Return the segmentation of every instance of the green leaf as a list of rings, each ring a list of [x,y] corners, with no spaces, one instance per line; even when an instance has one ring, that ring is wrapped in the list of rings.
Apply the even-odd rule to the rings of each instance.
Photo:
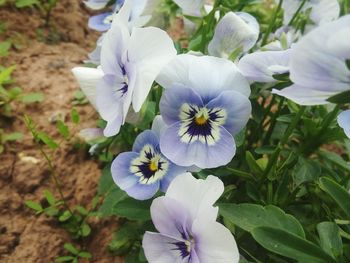
[[[66,262],[71,261],[75,258],[72,256],[62,256],[58,257],[54,260],[57,262]]]
[[[26,202],[25,200],[25,205],[30,208],[38,212],[42,212],[43,210],[42,206],[37,202],[29,200],[27,200]]]
[[[68,220],[68,219],[72,217],[72,213],[71,215],[70,211],[66,210],[59,218],[60,223],[61,222],[64,222]]]
[[[38,5],[40,4],[38,0],[16,0],[16,3],[15,4],[17,8],[21,8],[30,7],[37,4]]]
[[[324,251],[326,251],[329,255],[334,256],[334,258],[341,256],[343,253],[343,246],[338,225],[333,222],[322,222],[317,225],[317,229],[320,239],[320,244]]]
[[[350,164],[348,163],[341,157],[337,154],[330,152],[324,151],[320,151],[320,153],[319,153],[321,156],[329,161],[340,168],[349,172],[350,172]]]
[[[80,116],[77,110],[75,109],[77,108],[73,108],[71,111],[71,118],[73,123],[78,124],[80,120]]]
[[[85,223],[84,223],[81,228],[81,233],[83,237],[85,237],[89,235],[90,235],[91,231],[91,229],[89,225]]]
[[[4,42],[0,42],[0,57],[3,57],[8,55],[8,52],[12,45],[13,44],[9,41],[2,41]]]
[[[81,252],[77,255],[82,258],[91,259],[92,257],[91,253],[84,251]]]
[[[337,183],[331,179],[326,177],[322,177],[321,179],[320,177],[319,184],[320,188],[329,194],[343,211],[344,211],[347,216],[350,217],[350,194],[342,187]]]
[[[71,253],[75,255],[78,255],[79,254],[79,250],[76,248],[75,247],[73,244],[69,243],[65,243],[64,246],[65,249]]]
[[[45,133],[43,132],[38,132],[36,135],[38,139],[39,139],[45,144],[49,147],[53,149],[56,149],[58,146],[58,144],[50,137]]]
[[[52,206],[56,204],[56,200],[54,196],[50,191],[46,190],[44,190],[44,193],[45,197],[50,205]]]
[[[15,133],[5,134],[4,134],[2,138],[3,142],[10,141],[15,141],[22,140],[23,138],[23,134],[18,132],[13,132]]]
[[[98,187],[98,193],[99,195],[103,195],[115,187],[115,186],[111,173],[111,169],[110,165],[108,165],[103,168],[101,178],[100,176]]]
[[[113,214],[118,216],[127,218],[131,220],[140,220],[144,221],[149,220],[151,219],[150,212],[150,206],[152,201],[150,200],[145,201],[141,201],[129,198],[127,199],[122,201],[116,204],[113,208]]]
[[[246,161],[251,171],[252,172],[256,174],[261,175],[263,174],[263,171],[253,156],[249,151],[246,151]]]
[[[321,174],[321,168],[317,162],[315,162],[301,158],[299,158],[299,160],[292,173],[293,174],[295,186],[298,186],[303,183],[313,181],[317,179]]]
[[[0,76],[0,85],[1,85],[11,80],[10,79],[10,78],[13,71],[15,70],[16,66],[14,65],[9,67],[2,70],[1,69]]]
[[[306,240],[299,236],[293,234],[284,230],[271,227],[264,227],[266,226],[253,229],[252,234],[255,240],[261,245],[265,248],[277,254],[297,260],[298,262],[323,263],[335,263],[337,262],[320,248],[311,242]]]
[[[34,93],[29,93],[21,95],[21,100],[22,102],[27,104],[31,103],[40,102],[44,100],[44,94],[40,92],[36,92]]]
[[[81,206],[76,206],[75,208],[80,214],[85,216],[88,215],[89,212],[83,207]]]
[[[56,124],[56,126],[60,134],[66,139],[68,139],[70,134],[68,126],[64,124],[64,122],[60,120],[58,120]]]
[[[107,217],[113,215],[113,207],[118,203],[123,200],[127,198],[127,196],[126,192],[118,188],[114,188],[107,194],[103,202],[98,211],[101,215],[103,217]]]
[[[249,232],[253,231],[255,228],[264,226],[273,227],[286,230],[294,234],[303,238],[305,237],[304,231],[301,225],[298,220],[291,215],[287,214],[282,210],[276,206],[270,205],[264,207],[260,205],[252,204],[237,204],[219,203],[220,213],[225,219],[230,221],[234,224],[243,229]]]
[[[332,96],[327,99],[327,101],[334,103],[339,104],[349,103],[350,101],[350,90],[349,90],[342,92]]]

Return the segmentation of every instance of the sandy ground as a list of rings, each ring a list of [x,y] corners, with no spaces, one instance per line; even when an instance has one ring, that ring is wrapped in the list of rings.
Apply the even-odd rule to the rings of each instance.
[[[67,115],[66,122],[71,123],[69,117],[75,92],[78,86],[71,73],[71,68],[82,63],[86,58],[87,52],[93,49],[98,34],[88,30],[87,26],[88,12],[79,0],[62,0],[53,11],[52,22],[60,34],[62,41],[54,45],[49,45],[38,41],[36,30],[43,22],[33,10],[19,10],[8,8],[0,8],[0,21],[6,22],[8,28],[5,34],[16,38],[21,44],[22,48],[12,50],[9,57],[0,60],[0,65],[17,65],[14,75],[17,85],[27,92],[32,91],[39,91],[45,93],[45,100],[41,103],[29,105],[14,105],[15,117],[12,123],[0,124],[7,131],[18,131],[24,134],[24,140],[18,143],[11,144],[0,157],[0,262],[22,262],[27,263],[54,262],[55,257],[66,254],[63,248],[65,242],[74,242],[64,230],[58,227],[54,220],[44,215],[36,216],[24,204],[24,200],[43,200],[43,191],[48,188],[57,196],[47,165],[34,143],[22,120],[23,113],[28,114],[38,124],[38,128],[44,130],[54,138],[59,138],[55,126],[49,122],[50,117],[60,114]],[[64,187],[64,194],[72,206],[79,204],[85,206],[89,205],[96,192],[96,188],[100,173],[100,168],[98,162],[90,158],[85,150],[73,150],[72,145],[66,144],[53,156],[58,175]],[[85,246],[93,255],[93,262],[123,262],[120,258],[111,256],[107,251],[107,245],[114,231],[117,227],[117,218],[112,218],[107,220],[91,222],[93,229],[92,234],[86,242]],[[89,105],[76,107],[81,117],[81,121],[75,131],[88,127],[94,127],[97,115]]]

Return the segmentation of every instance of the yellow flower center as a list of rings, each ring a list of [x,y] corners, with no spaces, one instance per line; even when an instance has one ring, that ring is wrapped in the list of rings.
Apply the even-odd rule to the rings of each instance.
[[[198,125],[205,125],[207,122],[209,118],[209,114],[207,109],[205,108],[203,108],[199,110],[195,116],[195,123]]]
[[[159,171],[158,170],[158,162],[160,158],[158,157],[153,157],[150,162],[149,165],[149,169],[153,172]]]

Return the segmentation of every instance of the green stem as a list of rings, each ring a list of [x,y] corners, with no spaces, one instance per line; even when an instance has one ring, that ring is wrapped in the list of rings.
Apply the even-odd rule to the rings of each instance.
[[[213,22],[214,24],[215,13],[217,9],[220,5],[222,0],[216,0],[214,6],[212,10],[208,15],[209,17],[210,15],[209,20],[207,24],[202,30],[201,50],[204,54],[205,53],[205,49],[207,41],[207,33],[210,32]]]
[[[271,20],[267,30],[262,41],[262,46],[264,46],[267,42],[269,36],[271,32],[277,18],[279,12],[280,12],[283,1],[284,0],[280,0],[278,5]]]
[[[306,108],[305,106],[301,106],[298,112],[295,116],[285,132],[284,136],[283,137],[277,146],[271,157],[272,158],[269,158],[268,164],[264,172],[265,177],[267,177],[269,174],[271,169],[277,160],[282,149],[284,145],[288,140],[293,131],[298,123]]]
[[[300,5],[297,10],[288,24],[288,26],[291,26],[295,20],[298,14],[299,14],[306,2],[306,0],[303,0],[303,1]]]
[[[241,178],[252,180],[250,179],[256,180],[252,174],[238,170],[233,168],[227,167],[226,169],[231,172],[235,175],[239,177],[243,177]]]
[[[279,116],[283,106],[285,99],[286,98],[282,97],[278,105],[278,108],[276,112],[272,117],[269,128],[266,134],[264,139],[263,140],[263,145],[267,144],[270,139],[271,136],[274,128],[277,121],[276,121],[278,116]]]

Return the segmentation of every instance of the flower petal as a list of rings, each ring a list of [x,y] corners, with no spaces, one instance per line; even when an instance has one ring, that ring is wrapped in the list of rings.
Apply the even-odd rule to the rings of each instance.
[[[220,20],[215,29],[214,37],[210,42],[208,46],[208,51],[210,55],[225,58],[229,58],[231,54],[235,51],[241,49],[243,53],[247,51],[253,47],[257,40],[259,35],[259,26],[255,18],[247,13],[243,13],[243,12],[235,14],[234,12],[229,12]]]
[[[114,13],[108,12],[107,13],[103,13],[98,15],[92,16],[89,18],[88,25],[91,29],[102,32],[107,31],[111,26],[111,21],[113,14]],[[107,22],[108,18],[109,18],[110,22]]]
[[[102,70],[99,68],[95,69],[95,68],[80,67],[76,67],[72,69],[72,71],[80,86],[80,87],[94,108],[96,108],[96,87],[98,83],[102,80],[103,74]]]
[[[158,233],[146,232],[143,237],[142,245],[144,250],[145,256],[148,262],[151,263],[188,263],[188,258],[182,259],[180,251],[175,248],[174,243],[179,242],[179,240]]]
[[[185,103],[192,104],[199,106],[203,106],[203,102],[197,93],[191,89],[181,86],[175,86],[171,89],[166,89],[163,93],[160,102],[160,111],[163,119],[165,123],[169,125],[179,121],[180,110],[182,105]]]
[[[160,147],[163,154],[171,161],[180,166],[190,166],[194,165],[204,169],[205,168],[212,168],[224,165],[231,161],[235,154],[236,148],[234,140],[231,134],[223,127],[217,127],[216,134],[218,138],[213,144],[209,145],[198,140],[190,143],[182,142],[180,136],[181,122],[177,122],[168,127],[161,136],[160,141]]]
[[[135,85],[133,89],[133,96],[132,101],[135,112],[138,112],[141,108],[151,88],[152,84],[163,67],[173,59],[176,54],[176,50],[171,39],[166,32],[158,28],[150,27],[145,28],[134,28],[132,32],[128,49],[128,63],[133,64],[137,73],[135,77]]]
[[[192,230],[194,237],[196,241],[196,245],[195,249],[200,263],[238,263],[240,257],[236,242],[233,236],[229,230],[221,224],[217,222],[209,221],[202,217],[196,220],[193,225]]]
[[[204,7],[205,1],[206,0],[190,0],[192,1],[184,0],[174,0],[175,3],[182,9],[184,14],[195,16],[199,16],[201,14],[200,10]]]
[[[103,9],[107,4],[110,1],[108,0],[86,0],[88,1],[84,1],[84,4],[89,8],[95,10]]]
[[[281,96],[289,99],[301,105],[320,105],[329,103],[330,102],[326,101],[329,97],[337,94],[336,92],[332,92],[326,91],[316,90],[294,84],[288,87],[281,90],[272,89],[272,94],[277,94]]]
[[[159,138],[160,136],[160,134],[164,131],[167,126],[164,121],[161,115],[157,115],[157,117],[156,115],[153,121],[151,130],[155,132]]]
[[[152,145],[155,148],[159,146],[159,138],[155,132],[150,130],[145,130],[137,136],[134,142],[132,151],[135,152],[140,152],[145,145],[148,144]]]
[[[346,111],[341,112],[337,118],[338,123],[341,128],[343,128],[345,133],[348,138],[350,138],[350,110],[346,110]]]
[[[189,213],[189,219],[193,221],[197,218],[205,218],[209,221],[215,221],[217,216],[218,211],[217,207],[213,207],[214,203],[219,199],[224,190],[224,186],[222,181],[218,178],[214,176],[208,176],[205,180],[199,179],[194,178],[190,173],[185,173],[178,176],[173,180],[168,189],[166,193],[166,197],[176,200],[180,203],[186,208]]]
[[[289,64],[289,60],[291,51],[290,49],[283,51],[270,51],[256,52],[249,54],[245,55],[239,62],[238,67],[242,73],[248,80],[258,82],[277,82],[272,76],[277,73],[271,66],[282,66],[288,68]]]
[[[241,131],[247,123],[249,119],[251,112],[251,104],[248,98],[240,93],[233,91],[223,91],[218,97],[211,101],[205,106],[208,108],[214,108],[225,109],[227,116],[225,122],[223,125],[227,131],[234,135]]]

